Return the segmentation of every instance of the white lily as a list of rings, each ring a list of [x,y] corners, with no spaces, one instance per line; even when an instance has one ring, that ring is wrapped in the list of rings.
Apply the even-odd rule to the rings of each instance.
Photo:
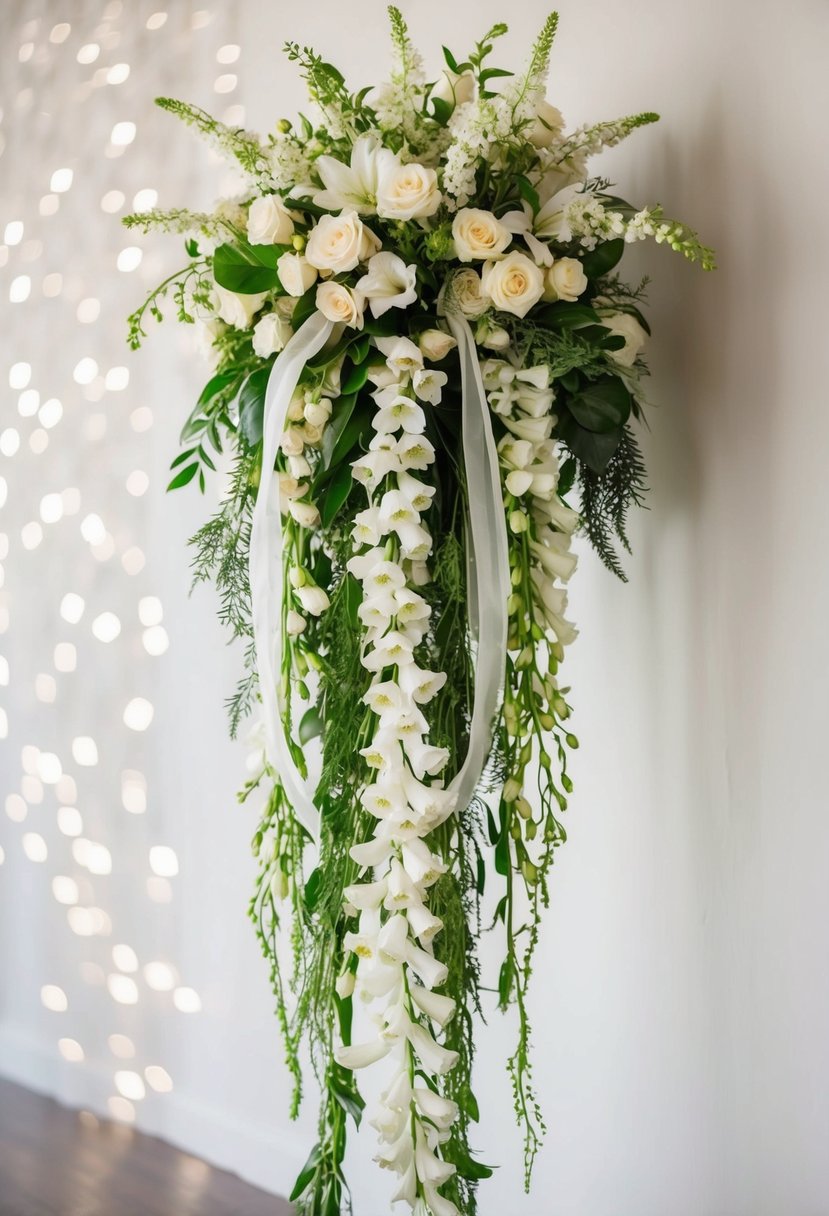
[[[414,264],[408,265],[396,254],[386,251],[375,254],[368,262],[367,273],[358,280],[356,287],[357,292],[365,298],[374,317],[382,317],[391,307],[406,308],[417,300],[416,283],[416,268]]]
[[[315,162],[315,169],[324,187],[314,193],[313,200],[317,205],[331,211],[336,211],[352,206],[360,215],[376,214],[378,181],[380,176],[396,166],[398,161],[393,152],[381,146],[377,137],[373,135],[363,135],[356,139],[353,146],[349,166],[328,155],[319,156]]]

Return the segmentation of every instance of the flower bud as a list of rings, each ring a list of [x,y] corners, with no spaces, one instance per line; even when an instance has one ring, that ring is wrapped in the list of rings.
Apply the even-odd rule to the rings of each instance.
[[[294,250],[299,253],[303,251],[307,242],[305,235],[299,233],[295,233],[292,238],[291,243]]]
[[[526,858],[522,863],[521,870],[526,883],[531,886],[535,885],[538,879],[538,871],[536,866]]]
[[[567,734],[565,738],[568,746],[569,747],[574,750],[579,747],[579,743],[578,739],[575,735],[571,734]]]
[[[355,973],[349,970],[340,974],[335,982],[335,987],[337,994],[341,1000],[347,999],[353,994],[355,985]]]
[[[291,131],[292,127],[290,120],[284,118],[277,121],[277,130],[282,134],[286,134]]]
[[[516,808],[521,816],[526,820],[531,818],[532,813],[532,809],[526,798],[520,796],[515,799],[516,804]]]
[[[508,803],[514,802],[519,796],[521,792],[521,783],[511,776],[506,782],[504,786],[503,795],[504,800]]]
[[[520,534],[529,530],[529,519],[525,513],[519,510],[515,510],[510,513],[509,520],[510,530],[515,534]]]

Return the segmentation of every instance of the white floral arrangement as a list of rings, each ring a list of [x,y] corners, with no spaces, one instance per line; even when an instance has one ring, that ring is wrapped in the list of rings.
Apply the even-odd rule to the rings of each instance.
[[[469,1139],[480,1114],[472,1086],[475,1016],[495,989],[499,1007],[518,1006],[518,1039],[508,1065],[525,1144],[526,1185],[545,1128],[531,1084],[527,995],[552,863],[571,789],[566,753],[577,744],[559,668],[576,631],[566,615],[574,533],[581,528],[608,567],[623,578],[614,541],[627,547],[626,516],[645,491],[644,469],[633,428],[643,414],[644,284],[630,287],[615,272],[627,244],[651,237],[709,269],[713,256],[684,225],[625,202],[588,169],[592,157],[658,117],[650,113],[568,131],[544,94],[557,16],[549,17],[519,75],[490,65],[499,24],[461,61],[447,50],[440,78],[429,81],[398,10],[390,8],[394,63],[389,83],[352,94],[339,71],[307,48],[285,47],[307,81],[314,113],[295,124],[282,120],[265,142],[178,101],[159,99],[241,167],[245,190],[210,213],[150,210],[127,218],[129,226],[185,233],[188,259],[130,318],[130,343],[139,346],[148,314],[161,320],[163,299],[173,298],[180,321],[197,326],[214,371],[185,425],[170,489],[205,481],[223,453],[233,456],[221,509],[196,535],[195,580],[215,579],[224,622],[246,645],[246,673],[230,705],[232,733],[254,709],[250,776],[240,797],[263,790],[268,800],[253,842],[260,868],[250,912],[271,970],[297,1110],[301,1091],[300,1046],[307,1043],[322,1093],[318,1140],[290,1196],[304,1214],[332,1216],[352,1209],[343,1167],[348,1125],[361,1122],[360,1069],[385,1067],[385,1089],[370,1122],[379,1135],[378,1163],[397,1177],[393,1197],[421,1216],[475,1216],[477,1186],[492,1170],[476,1158]],[[499,975],[482,977],[476,955],[483,898],[505,947]]]

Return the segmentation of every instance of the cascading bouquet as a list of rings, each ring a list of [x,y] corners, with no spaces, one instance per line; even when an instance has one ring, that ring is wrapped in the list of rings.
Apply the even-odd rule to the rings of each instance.
[[[560,819],[571,791],[566,752],[576,746],[558,667],[576,631],[566,618],[566,584],[576,564],[570,537],[581,527],[611,570],[623,576],[614,546],[644,489],[644,468],[631,424],[641,419],[646,323],[639,309],[645,286],[629,287],[614,272],[627,243],[652,236],[709,269],[713,257],[690,230],[653,207],[636,210],[586,169],[591,156],[658,117],[650,113],[566,131],[544,88],[557,17],[549,17],[521,75],[490,66],[497,24],[462,62],[447,50],[440,80],[428,81],[399,11],[391,9],[394,67],[388,84],[351,94],[339,72],[308,48],[285,47],[308,83],[315,119],[281,123],[265,142],[178,101],[159,100],[240,165],[243,192],[211,213],[149,211],[127,217],[129,227],[187,233],[188,264],[158,287],[130,320],[133,347],[171,295],[180,320],[199,325],[215,370],[184,427],[171,490],[204,477],[229,445],[234,459],[221,509],[196,535],[195,579],[215,578],[224,621],[246,642],[246,674],[230,706],[233,734],[254,705],[262,719],[243,796],[264,789],[268,801],[253,843],[261,867],[250,911],[271,970],[298,1108],[304,1040],[323,1090],[318,1141],[291,1195],[303,1212],[329,1216],[352,1209],[343,1170],[348,1118],[359,1124],[363,1107],[355,1073],[384,1060],[386,1084],[372,1122],[380,1137],[378,1163],[398,1175],[394,1195],[421,1216],[474,1215],[476,1185],[492,1171],[473,1157],[469,1130],[480,1115],[472,1088],[473,1018],[490,986],[502,1008],[517,1005],[518,1039],[508,1065],[525,1143],[526,1183],[545,1129],[531,1085],[527,995],[551,863],[565,832]],[[499,976],[484,986],[475,957],[483,897],[505,947]]]

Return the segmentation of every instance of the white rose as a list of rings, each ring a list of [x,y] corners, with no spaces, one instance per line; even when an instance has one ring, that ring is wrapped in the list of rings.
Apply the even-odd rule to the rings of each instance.
[[[573,303],[587,288],[588,282],[581,263],[578,259],[566,257],[555,260],[547,272],[545,282],[544,298],[550,300],[560,300]]]
[[[459,75],[449,69],[445,69],[440,80],[434,85],[429,98],[443,101],[452,106],[458,106],[474,99],[476,90],[476,82],[474,74],[471,70],[464,71]]]
[[[289,322],[277,313],[269,313],[260,319],[253,331],[253,351],[261,358],[266,358],[282,350],[291,336],[293,331]]]
[[[485,329],[479,337],[476,333],[476,342],[480,345],[490,350],[501,351],[505,350],[510,344],[510,335],[506,330],[498,326],[489,326],[484,322]]]
[[[311,287],[318,277],[318,273],[315,267],[311,266],[306,257],[298,254],[285,252],[277,261],[277,272],[283,288],[291,297],[300,297]]]
[[[548,148],[564,128],[564,119],[560,111],[545,100],[540,100],[536,107],[536,117],[528,132],[527,139],[537,148]]]
[[[601,317],[600,324],[612,332],[625,338],[625,345],[621,349],[607,352],[611,358],[622,366],[631,367],[647,339],[647,334],[637,319],[629,313],[619,313]]]
[[[456,339],[438,329],[429,329],[422,332],[419,337],[418,344],[421,352],[425,358],[433,362],[441,361],[456,345]]]
[[[305,252],[308,262],[319,270],[327,270],[336,274],[352,270],[361,262],[365,262],[381,248],[381,242],[370,230],[365,227],[354,209],[343,211],[340,216],[323,215],[310,235]]]
[[[377,193],[377,212],[382,218],[402,220],[432,216],[441,204],[441,196],[437,186],[437,175],[435,170],[413,162],[407,164],[390,166],[380,177]]]
[[[267,293],[248,294],[239,294],[228,290],[217,283],[214,288],[218,304],[217,312],[220,319],[238,329],[248,329],[255,314],[262,306],[267,297]]]
[[[405,308],[416,301],[416,265],[408,265],[397,255],[386,251],[375,254],[370,260],[366,273],[358,282],[356,286],[358,292],[369,301],[370,309],[374,317],[379,317],[392,307]]]
[[[364,321],[363,314],[363,297],[358,293],[353,293],[342,284],[330,281],[322,283],[317,287],[316,298],[317,309],[328,319],[335,323],[341,323],[357,329],[362,329]]]
[[[251,204],[248,212],[247,227],[248,240],[253,244],[289,244],[294,232],[293,220],[279,197],[274,194],[256,198]]]
[[[476,318],[482,315],[490,306],[490,301],[483,289],[481,277],[476,271],[470,268],[458,270],[452,277],[449,285],[450,297],[458,307],[464,316],[468,318]]]
[[[489,211],[472,208],[462,208],[455,216],[452,227],[455,249],[458,259],[463,262],[469,262],[476,259],[483,260],[492,260],[501,257],[512,238],[510,231]]]
[[[544,288],[544,273],[525,253],[513,252],[500,261],[489,263],[483,269],[483,289],[497,309],[523,318],[542,296]]]

